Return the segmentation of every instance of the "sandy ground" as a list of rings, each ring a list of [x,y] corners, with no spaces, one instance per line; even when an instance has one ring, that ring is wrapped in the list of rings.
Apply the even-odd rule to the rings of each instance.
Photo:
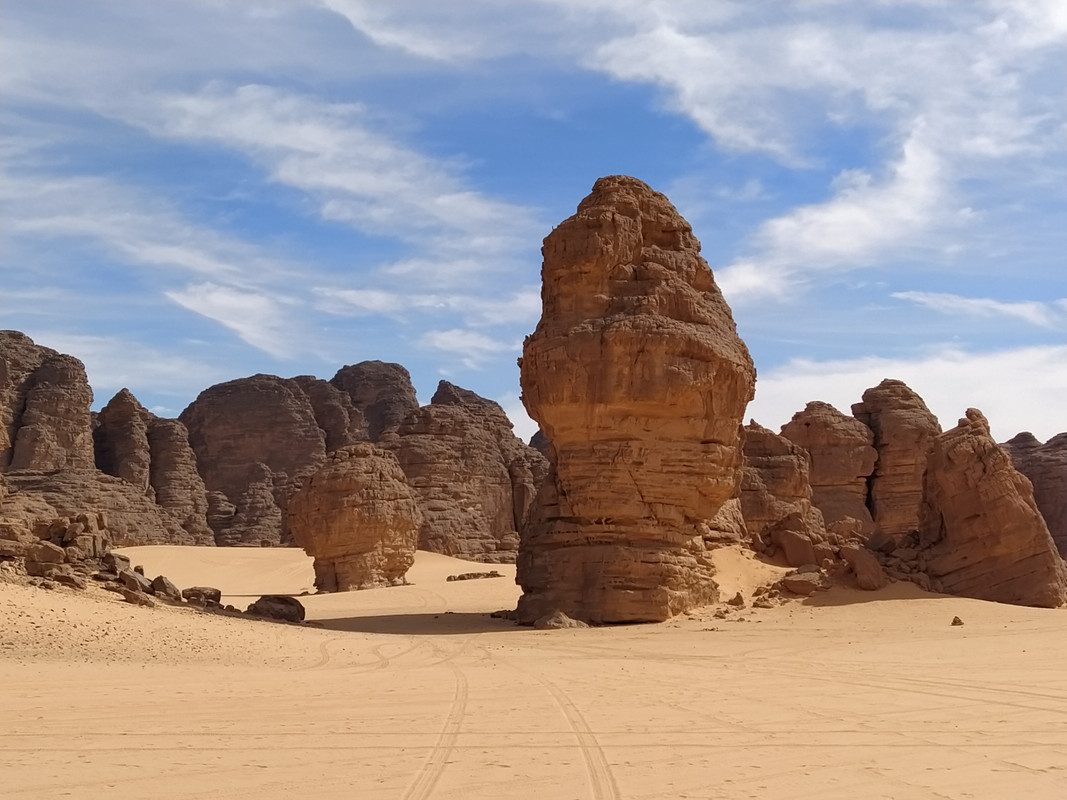
[[[322,629],[210,616],[184,608],[136,608],[105,592],[48,591],[0,583],[0,798],[121,797],[193,800],[505,798],[629,798],[783,798],[1050,798],[1067,798],[1067,611],[1034,610],[924,594],[901,584],[875,594],[835,590],[808,601],[714,618],[712,609],[660,625],[538,632],[488,617],[490,611],[513,606],[518,592],[510,578],[447,583],[447,574],[492,569],[421,552],[406,587],[301,598]],[[263,592],[300,592],[310,588],[311,564],[299,551],[162,547],[127,550],[152,575],[162,571],[181,585],[219,585],[241,607]],[[776,571],[737,552],[719,553],[724,593],[748,593]]]

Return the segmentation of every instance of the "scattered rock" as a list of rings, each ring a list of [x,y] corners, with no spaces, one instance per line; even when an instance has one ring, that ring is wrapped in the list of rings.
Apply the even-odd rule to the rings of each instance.
[[[586,628],[590,627],[587,623],[572,618],[561,611],[558,610],[539,618],[533,622],[533,627],[540,630],[551,629],[565,629]]]
[[[495,570],[484,572],[470,572],[447,576],[446,581],[462,581],[476,579],[498,578],[503,576]]]
[[[876,556],[870,551],[856,544],[848,544],[842,546],[839,551],[841,558],[848,563],[855,577],[857,587],[863,590],[873,591],[883,588],[888,584],[888,580],[882,567]]]
[[[133,570],[123,570],[118,573],[118,578],[121,583],[130,590],[137,591],[147,594],[152,594],[154,591],[152,584],[143,574]]]
[[[745,608],[745,601],[743,596],[741,592],[737,592],[733,597],[726,601],[728,605],[735,607],[741,608]]]
[[[175,584],[162,574],[152,579],[151,584],[154,593],[157,597],[161,597],[171,601],[178,602],[182,601],[182,593]]]
[[[779,582],[780,586],[784,589],[798,595],[809,596],[820,590],[828,589],[828,583],[824,575],[820,572],[800,572],[783,576]]]
[[[124,586],[118,589],[126,602],[131,604],[148,607],[154,607],[156,604],[152,597],[145,593]]]
[[[951,626],[963,626],[964,623],[959,616],[954,616],[951,622]]]

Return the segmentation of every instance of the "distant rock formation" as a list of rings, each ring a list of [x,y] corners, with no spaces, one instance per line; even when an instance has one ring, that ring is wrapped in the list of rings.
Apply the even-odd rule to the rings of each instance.
[[[321,468],[305,480],[290,500],[288,511],[289,527],[297,544],[314,557],[315,585],[321,591],[343,591],[402,583],[414,559],[421,516],[415,498],[395,457],[390,453],[368,442],[346,446],[332,453]]]
[[[1047,527],[1035,503],[1031,483],[1013,466],[1010,456],[992,440],[987,420],[977,409],[969,409],[956,427],[936,437],[928,459],[919,532],[920,560],[926,563],[926,572],[949,593],[991,601],[1046,607],[1060,606],[1067,597],[1067,567],[1057,551]]]
[[[874,530],[874,522],[867,505],[867,481],[873,472],[878,455],[873,445],[874,439],[872,432],[864,423],[841,412],[827,402],[811,401],[781,429],[781,434],[807,451],[810,458],[810,479],[813,503],[821,511],[827,526],[845,519],[858,520],[865,535]]]
[[[394,452],[418,500],[423,519],[419,534],[419,548],[465,559],[493,563],[513,563],[518,551],[520,529],[547,470],[547,460],[512,434],[512,425],[498,404],[442,380],[430,404],[410,413],[395,429],[395,436],[382,438],[382,446]]]
[[[366,438],[378,442],[387,431],[395,428],[411,413],[418,410],[419,406],[414,387],[408,370],[399,364],[376,361],[366,361],[351,365],[343,366],[329,382],[348,396],[355,408],[359,409],[366,421],[367,429]]]
[[[869,509],[879,532],[889,537],[898,537],[917,530],[922,499],[923,483],[927,454],[937,436],[941,433],[940,424],[920,396],[899,380],[885,379],[878,386],[864,391],[861,402],[852,406],[853,415],[872,431],[877,460],[870,478]]]
[[[326,433],[319,427],[312,401],[298,381],[262,374],[218,384],[205,390],[178,417],[189,431],[189,438],[212,505],[208,520],[218,545],[276,545],[290,542],[284,523],[290,481],[313,473],[326,458]]]
[[[0,331],[0,471],[21,470],[51,471],[65,469],[93,469],[94,461],[90,411],[93,397],[82,362],[75,358],[35,344],[28,336],[16,331]]]
[[[755,370],[691,228],[664,196],[633,177],[613,176],[598,180],[573,216],[562,222],[543,242],[543,316],[524,347],[520,373],[524,404],[550,441],[554,464],[521,541],[517,579],[523,590],[516,616],[527,624],[558,610],[573,618],[595,623],[657,621],[716,599],[717,591],[701,532],[736,491],[741,472],[740,422],[754,389]]]
[[[1029,432],[1021,433],[1002,445],[1009,453],[1016,468],[1031,481],[1036,504],[1045,521],[1061,555],[1067,558],[1067,433],[1061,433],[1051,438],[1043,445]]]
[[[170,481],[163,456],[154,482],[152,472],[151,424],[155,419],[127,392],[121,392],[98,418],[98,437],[94,436],[91,406],[93,397],[81,361],[37,344],[20,332],[2,331],[0,335],[0,416],[3,420],[0,463],[7,485],[19,502],[7,502],[0,509],[0,525],[39,527],[57,518],[75,519],[82,517],[104,520],[99,526],[107,530],[109,540],[120,546],[171,543],[192,544],[207,541],[205,521],[196,517],[195,465],[175,482],[193,481],[192,498],[178,499],[175,493],[168,495],[169,508],[156,503],[157,489]],[[115,474],[115,478],[97,469],[96,437],[100,442],[101,458]]]

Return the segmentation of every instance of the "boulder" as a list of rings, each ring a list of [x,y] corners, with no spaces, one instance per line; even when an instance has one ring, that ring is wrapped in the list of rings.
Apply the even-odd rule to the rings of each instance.
[[[305,609],[301,602],[294,597],[283,595],[267,595],[261,597],[248,606],[246,613],[256,616],[286,622],[302,622],[305,618]]]
[[[333,452],[324,466],[307,479],[289,502],[289,527],[296,541],[315,561],[316,586],[321,591],[341,591],[399,584],[414,560],[418,529],[422,519],[415,497],[395,456],[370,443],[358,443]]]
[[[153,594],[171,601],[178,602],[182,601],[182,594],[176,585],[165,576],[159,575],[152,579],[151,584]]]
[[[220,604],[222,595],[221,590],[213,587],[195,586],[181,590],[181,597],[186,601],[192,604],[199,604],[201,605],[209,603]]]
[[[118,577],[120,582],[128,589],[146,594],[153,594],[155,590],[152,583],[144,575],[137,571],[128,569],[119,572]]]
[[[718,599],[713,571],[702,535],[725,502],[735,495],[741,474],[740,421],[754,390],[755,369],[690,226],[664,196],[633,177],[615,176],[599,179],[573,216],[561,223],[544,241],[542,316],[534,333],[525,341],[521,365],[522,402],[550,442],[551,470],[522,535],[516,577],[523,590],[516,615],[527,625],[558,609],[572,618],[594,623],[658,621]]]
[[[810,465],[809,479],[812,489],[812,502],[821,512],[827,526],[847,516],[860,522],[867,536],[874,528],[874,521],[866,504],[868,479],[873,473],[878,456],[873,444],[874,438],[870,429],[860,421],[844,414],[828,403],[817,401],[808,403],[803,411],[797,412],[781,430],[781,434],[807,451]]]
[[[877,557],[870,551],[865,548],[855,544],[848,544],[840,547],[839,552],[842,559],[847,562],[852,571],[858,588],[871,591],[883,588],[888,584],[888,579]]]
[[[917,530],[927,455],[935,439],[941,432],[940,424],[919,395],[900,380],[885,379],[876,387],[868,389],[863,393],[861,402],[852,406],[853,415],[871,430],[877,457],[869,488],[869,509],[878,530],[885,535],[898,537]]]
[[[1045,521],[1061,555],[1067,558],[1067,433],[1061,433],[1051,438],[1043,445],[1029,432],[1019,434],[1001,446],[1007,450],[1016,469],[1028,478],[1033,486],[1034,500]]]
[[[991,437],[988,422],[979,410],[969,409],[956,427],[936,437],[928,459],[920,520],[918,557],[926,566],[925,572],[948,593],[992,601],[1043,607],[1059,607],[1067,598],[1067,570],[1035,502],[1031,483],[1014,466],[1011,458]]]

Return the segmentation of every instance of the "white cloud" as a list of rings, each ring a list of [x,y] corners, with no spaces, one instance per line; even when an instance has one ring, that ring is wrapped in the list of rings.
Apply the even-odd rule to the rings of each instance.
[[[188,286],[183,290],[172,290],[165,292],[166,296],[186,309],[216,321],[233,331],[245,342],[277,358],[286,358],[294,355],[296,346],[283,306],[287,303],[279,299],[265,295],[206,282]]]
[[[418,339],[419,346],[457,356],[459,361],[468,369],[479,369],[487,359],[504,353],[513,352],[517,355],[521,350],[521,342],[506,342],[469,329],[454,328],[447,330],[429,330]]]
[[[913,291],[892,293],[892,297],[908,301],[940,313],[981,317],[1004,317],[1013,318],[1036,326],[1053,329],[1067,327],[1067,318],[1055,313],[1053,305],[1034,301],[1024,302],[1007,302],[986,298],[970,298],[948,293]],[[1065,301],[1060,299],[1055,305],[1064,305]]]
[[[953,426],[968,407],[980,408],[989,420],[995,438],[1001,442],[1027,429],[1044,441],[1067,427],[1062,398],[1067,395],[1067,345],[1049,345],[988,352],[969,352],[947,346],[909,358],[887,358],[871,357],[848,360],[822,361],[798,359],[759,374],[755,397],[746,415],[769,427],[781,426],[810,401],[822,399],[848,414],[852,404],[860,401],[864,390],[877,385],[884,378],[901,379],[921,396],[946,429]]]
[[[425,313],[440,312],[460,315],[469,325],[528,325],[536,322],[541,312],[540,292],[532,287],[497,297],[484,295],[476,296],[461,294],[407,292],[379,289],[337,289],[318,287],[314,291],[319,298],[322,310],[336,314],[377,314],[403,319],[412,316],[412,312]]]

